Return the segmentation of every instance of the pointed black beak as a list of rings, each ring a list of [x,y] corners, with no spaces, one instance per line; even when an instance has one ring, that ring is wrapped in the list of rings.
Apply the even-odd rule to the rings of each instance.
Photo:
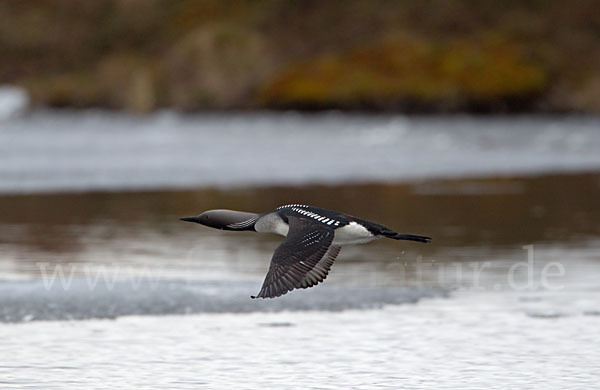
[[[199,220],[199,218],[197,217],[183,217],[185,218],[180,218],[180,220],[190,222],[196,222],[196,224]]]

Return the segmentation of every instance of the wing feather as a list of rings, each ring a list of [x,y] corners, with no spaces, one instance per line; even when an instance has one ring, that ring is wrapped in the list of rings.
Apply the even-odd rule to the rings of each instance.
[[[340,251],[342,247],[336,246],[331,246],[321,260],[316,265],[312,270],[307,273],[301,282],[297,287],[302,288],[308,288],[312,287],[325,280],[328,275],[329,271]]]

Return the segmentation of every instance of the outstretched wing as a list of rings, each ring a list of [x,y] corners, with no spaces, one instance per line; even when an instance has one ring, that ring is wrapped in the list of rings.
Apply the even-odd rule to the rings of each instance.
[[[296,288],[305,288],[310,287],[325,278],[331,265],[329,260],[322,264],[320,262],[329,250],[334,237],[334,231],[331,227],[321,224],[317,224],[310,220],[291,216],[288,220],[289,228],[287,236],[275,252],[271,260],[270,267],[262,287],[258,295],[251,298],[273,298],[283,295]]]

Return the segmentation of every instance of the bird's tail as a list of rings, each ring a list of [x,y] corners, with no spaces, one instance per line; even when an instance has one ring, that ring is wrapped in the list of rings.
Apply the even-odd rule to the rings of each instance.
[[[372,233],[379,236],[383,236],[389,238],[397,240],[406,240],[427,243],[431,242],[432,239],[430,237],[411,234],[398,233],[391,229],[383,225],[377,224],[367,221],[361,221],[361,223]]]
[[[429,243],[432,239],[429,237],[411,234],[403,234],[391,231],[389,233],[387,232],[382,233],[385,237],[397,240],[404,240],[415,241],[425,243]]]

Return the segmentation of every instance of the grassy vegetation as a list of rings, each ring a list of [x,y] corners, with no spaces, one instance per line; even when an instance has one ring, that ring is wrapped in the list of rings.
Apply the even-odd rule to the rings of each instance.
[[[423,110],[430,109],[446,111],[456,110],[466,107],[495,110],[524,108],[527,99],[531,102],[543,94],[547,86],[547,75],[545,69],[534,61],[526,59],[519,45],[502,41],[480,42],[466,41],[432,42],[405,38],[378,43],[369,47],[354,49],[335,55],[326,55],[291,66],[267,84],[261,96],[265,104],[292,107],[310,105],[317,107],[369,107],[400,108],[406,110]]]
[[[184,110],[276,108],[322,109],[326,108],[448,112],[465,111],[491,112],[548,111],[600,112],[600,4],[595,0],[513,0],[505,1],[479,0],[368,1],[352,0],[307,1],[275,0],[251,1],[215,0],[27,0],[0,1],[0,83],[15,83],[27,87],[36,105],[76,107],[102,107],[143,112],[166,106]]]

